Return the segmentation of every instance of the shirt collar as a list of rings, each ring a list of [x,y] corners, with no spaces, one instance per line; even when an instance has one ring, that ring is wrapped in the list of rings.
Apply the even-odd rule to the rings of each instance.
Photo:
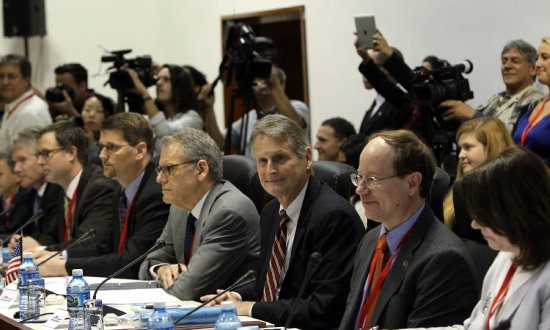
[[[72,199],[73,196],[76,189],[77,189],[80,178],[83,171],[84,170],[80,170],[79,172],[73,179],[68,186],[66,191],[65,192],[66,196],[70,199]]]
[[[203,206],[207,197],[209,194],[212,188],[212,186],[208,191],[195,206],[191,211],[191,214],[198,220],[200,216],[202,209]]]
[[[44,194],[48,183],[46,182],[37,190],[37,194],[41,197],[43,197]]]
[[[33,93],[33,91],[34,90],[30,89],[29,90],[22,94],[20,97],[13,101],[5,105],[5,112],[8,113],[23,99],[26,97],[27,97]]]
[[[387,233],[387,242],[390,253],[393,253],[397,248],[402,239],[409,230],[412,227],[423,210],[426,204],[424,203],[412,216],[403,223],[389,231],[382,225],[380,236]]]
[[[297,222],[299,218],[302,206],[305,196],[306,191],[309,183],[309,179],[305,184],[298,196],[297,196],[285,210],[289,218],[289,222],[297,223]],[[283,209],[282,205],[280,205],[279,209],[279,213]]]
[[[142,180],[144,176],[144,171],[142,171],[124,190],[127,199],[127,203],[131,203],[136,195]]]

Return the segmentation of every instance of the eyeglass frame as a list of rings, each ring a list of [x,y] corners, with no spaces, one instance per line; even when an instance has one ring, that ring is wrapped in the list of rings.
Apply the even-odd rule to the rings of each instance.
[[[177,164],[160,166],[160,164],[156,169],[157,176],[158,175],[162,173],[165,176],[170,176],[171,174],[172,169],[178,166],[196,162],[193,160],[189,161],[188,161]]]
[[[52,149],[43,149],[36,152],[35,155],[36,158],[42,157],[45,159],[50,159],[52,155],[53,157],[54,152],[65,150],[67,150],[64,148],[56,148]]]
[[[111,154],[113,154],[117,152],[122,148],[126,146],[132,146],[131,144],[117,145],[119,144],[110,143],[110,142],[106,144],[97,143],[96,145],[98,150],[98,153],[101,153],[104,148],[105,148],[106,153]],[[116,150],[111,150],[114,148]]]
[[[366,181],[363,176],[356,173],[352,173],[351,172],[350,177],[352,184],[356,187],[358,187],[361,181],[365,182],[365,185],[368,189],[372,190],[377,188],[380,186],[380,182],[384,181],[391,178],[397,177],[401,177],[405,174],[396,173],[398,174],[387,176],[388,177],[379,178],[372,176],[366,178]],[[373,181],[370,184],[369,181]]]

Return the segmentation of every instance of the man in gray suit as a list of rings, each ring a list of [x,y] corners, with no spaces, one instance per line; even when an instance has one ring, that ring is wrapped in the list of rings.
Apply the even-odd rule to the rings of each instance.
[[[159,279],[168,292],[183,300],[198,300],[200,296],[229,285],[247,271],[255,268],[259,252],[259,216],[252,201],[229,182],[222,179],[222,169],[221,152],[213,140],[204,132],[190,128],[185,128],[162,139],[162,148],[159,164],[157,180],[162,186],[163,198],[164,202],[172,204],[168,221],[159,239],[166,241],[165,247],[150,254],[141,265],[139,277],[146,280]]]
[[[477,299],[478,294],[472,261],[462,242],[434,216],[425,200],[430,191],[432,178],[435,170],[435,161],[428,147],[412,132],[405,130],[379,132],[373,135],[361,154],[358,172],[352,178],[365,209],[367,218],[380,222],[380,226],[367,233],[363,238],[357,250],[345,313],[339,329],[369,328],[376,325],[390,329],[399,328],[441,326],[461,323],[469,314]]]

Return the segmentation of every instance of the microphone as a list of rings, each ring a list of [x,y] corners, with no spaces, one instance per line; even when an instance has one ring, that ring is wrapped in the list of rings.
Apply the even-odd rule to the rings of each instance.
[[[235,282],[229,287],[203,303],[179,318],[173,323],[176,325],[181,321],[194,313],[209,303],[222,295],[227,292],[242,286],[251,282],[256,279],[256,272],[253,270],[249,270]]]
[[[90,230],[83,234],[82,236],[75,240],[71,242],[63,249],[57,252],[38,264],[37,267],[38,267],[45,263],[56,256],[65,251],[75,246],[80,243],[95,237],[96,233],[95,229],[90,229]]]
[[[0,213],[0,217],[3,216],[8,213],[12,211],[15,206],[15,203],[14,205],[13,203],[9,205],[8,208],[7,208],[1,212]]]
[[[31,223],[38,219],[43,217],[44,213],[45,212],[41,209],[40,209],[34,214],[22,225],[6,238],[2,241],[2,246],[4,242],[8,241],[16,234],[22,230],[26,227]]]
[[[166,243],[165,242],[164,240],[158,240],[152,247],[143,254],[126,265],[111,275],[109,276],[100,283],[95,290],[93,295],[93,299],[96,299],[96,296],[99,289],[104,283],[120,274],[138,262],[142,260],[149,254],[152,252],[164,247]]]
[[[294,311],[297,305],[298,301],[302,296],[308,283],[310,282],[311,278],[319,266],[322,260],[322,255],[318,252],[313,252],[309,257],[305,275],[300,288],[298,294],[294,300],[293,305],[292,303],[291,311],[285,323],[285,329],[287,329],[292,321],[293,317],[292,311]]]

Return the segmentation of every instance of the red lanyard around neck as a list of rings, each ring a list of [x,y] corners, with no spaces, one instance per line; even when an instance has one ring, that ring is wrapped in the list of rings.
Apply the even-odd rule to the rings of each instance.
[[[527,136],[531,131],[540,121],[534,124],[533,123],[538,117],[543,109],[545,105],[548,100],[548,96],[541,106],[533,117],[528,123],[524,129],[522,133],[521,140],[521,146],[525,146],[525,143]]]
[[[486,325],[486,330],[489,330],[489,323],[491,318],[495,312],[497,306],[499,301],[503,301],[508,291],[511,278],[512,278],[516,270],[516,266],[513,262],[509,269],[504,281],[501,286],[499,291],[493,302],[489,311],[489,312]]]
[[[124,247],[124,243],[127,232],[127,228],[129,216],[133,207],[134,207],[137,197],[137,191],[130,205],[126,214],[124,224],[119,243],[118,249],[118,253],[122,253]]]
[[[32,93],[30,95],[26,97],[21,100],[12,108],[7,115],[6,120],[7,120],[12,114],[21,104],[30,99],[36,94]]]
[[[67,242],[69,239],[69,235],[71,223],[72,213],[73,208],[76,198],[77,194],[77,190],[76,188],[71,199],[66,217],[66,224],[64,236],[64,242]]]

